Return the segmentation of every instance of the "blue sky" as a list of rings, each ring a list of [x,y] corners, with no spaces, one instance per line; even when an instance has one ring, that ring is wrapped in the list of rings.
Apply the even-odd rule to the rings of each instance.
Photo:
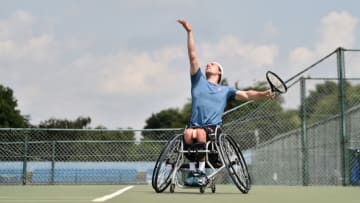
[[[1,0],[0,15],[0,83],[13,89],[22,114],[30,115],[32,124],[36,124],[51,117],[73,119],[79,116],[91,116],[93,127],[101,124],[109,128],[142,128],[146,118],[161,110],[172,107],[181,107],[190,97],[190,87],[187,55],[186,50],[186,35],[183,28],[175,21],[179,18],[187,19],[193,26],[196,48],[202,65],[214,60],[220,62],[225,68],[225,76],[232,85],[238,80],[241,87],[248,87],[259,81],[264,80],[264,74],[269,68],[287,79],[339,46],[347,48],[360,48],[359,1],[352,0],[348,1],[333,0],[323,1],[255,0],[251,1],[227,0],[222,1],[200,0],[106,0],[102,1],[86,0],[59,1],[37,0]],[[347,73],[360,74],[358,69],[352,68]],[[353,63],[358,63],[357,58]]]

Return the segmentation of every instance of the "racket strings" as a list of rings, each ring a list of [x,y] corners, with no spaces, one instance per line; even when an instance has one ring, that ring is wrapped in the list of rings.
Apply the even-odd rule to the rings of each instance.
[[[279,91],[282,92],[286,92],[286,88],[281,80],[279,80],[279,78],[271,74],[268,75],[269,81],[273,86],[275,88]]]

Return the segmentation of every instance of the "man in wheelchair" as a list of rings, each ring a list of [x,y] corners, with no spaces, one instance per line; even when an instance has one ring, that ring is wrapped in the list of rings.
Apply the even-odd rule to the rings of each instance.
[[[187,42],[188,54],[190,65],[191,86],[192,104],[192,112],[189,127],[185,129],[184,138],[185,147],[197,147],[201,149],[205,149],[205,144],[207,140],[207,135],[214,132],[217,126],[222,125],[222,116],[228,102],[232,100],[252,100],[264,98],[273,98],[274,96],[270,89],[264,91],[246,90],[248,91],[237,90],[233,87],[226,86],[219,84],[224,73],[223,68],[218,62],[209,62],[205,68],[205,76],[201,71],[195,49],[195,45],[193,37],[191,24],[181,18],[177,21],[183,26],[187,33]],[[196,157],[193,153],[186,156],[189,160],[189,175],[185,182],[185,185],[192,186],[206,185],[205,157],[204,153],[198,153]],[[195,166],[198,161],[198,167]]]

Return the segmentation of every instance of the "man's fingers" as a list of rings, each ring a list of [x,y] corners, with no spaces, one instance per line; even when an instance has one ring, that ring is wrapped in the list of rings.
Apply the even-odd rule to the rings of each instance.
[[[179,23],[184,25],[186,22],[184,19],[178,19],[177,22],[179,22]]]
[[[182,19],[178,19],[177,21],[181,24],[183,25],[183,26],[188,32],[191,31],[191,26],[190,25],[186,20]]]

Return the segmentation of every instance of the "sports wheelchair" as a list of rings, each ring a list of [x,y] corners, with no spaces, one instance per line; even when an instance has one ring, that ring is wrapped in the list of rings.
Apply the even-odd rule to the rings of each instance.
[[[207,170],[204,184],[197,186],[200,190],[200,193],[204,193],[206,188],[210,187],[213,194],[216,190],[215,181],[216,176],[226,167],[229,176],[230,176],[233,182],[242,193],[248,193],[251,187],[251,181],[247,166],[239,146],[231,136],[221,132],[220,126],[216,126],[215,132],[211,133],[207,132],[207,140],[205,148],[203,147],[198,148],[196,143],[191,147],[185,147],[184,138],[184,134],[177,134],[169,141],[166,144],[162,150],[155,164],[152,176],[152,188],[158,193],[165,191],[170,185],[170,192],[173,193],[177,185],[181,188],[196,188],[196,186],[188,186],[184,184],[185,174],[190,171],[187,157],[191,154],[197,156],[205,157],[206,169]]]

